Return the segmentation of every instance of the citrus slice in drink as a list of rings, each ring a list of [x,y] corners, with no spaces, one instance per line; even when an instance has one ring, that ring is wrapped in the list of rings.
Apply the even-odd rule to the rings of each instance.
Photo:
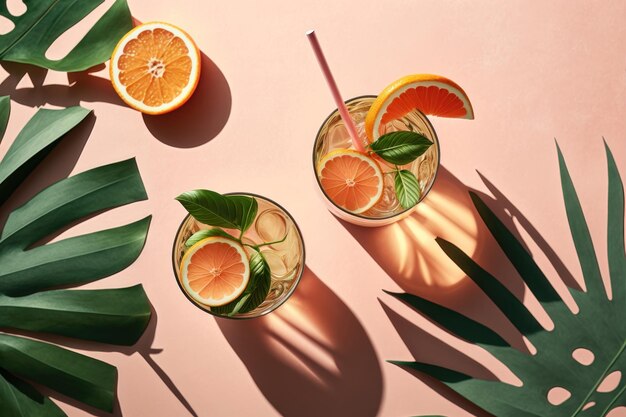
[[[224,305],[234,300],[241,295],[249,282],[250,274],[249,262],[245,252],[243,246],[231,239],[220,237],[209,237],[196,243],[187,251],[182,260],[180,268],[181,282],[188,294],[197,302],[212,307]]]
[[[147,114],[162,114],[177,109],[191,97],[199,81],[201,63],[199,50],[188,34],[171,24],[159,22],[152,22],[135,27],[124,36],[113,51],[110,64],[110,77],[114,88],[123,101],[133,108]]]
[[[356,214],[365,212],[375,205],[382,196],[383,188],[383,174],[377,162],[365,154],[352,150],[335,150],[323,157],[318,166],[318,175],[321,186],[327,196],[338,206],[348,211]]]
[[[441,76],[429,74],[417,74],[403,77],[387,86],[378,96],[368,112],[365,122],[365,131],[370,141],[376,140],[381,132],[381,128],[391,121],[399,119],[416,109],[427,115],[456,118],[474,119],[474,115],[470,101],[463,89],[453,81]]]

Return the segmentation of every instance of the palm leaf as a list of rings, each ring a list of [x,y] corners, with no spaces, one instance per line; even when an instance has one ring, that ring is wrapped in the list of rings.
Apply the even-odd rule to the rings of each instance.
[[[136,163],[131,159],[92,169],[62,180],[50,186],[10,213],[0,233],[0,328],[48,333],[112,344],[133,345],[144,331],[151,316],[149,301],[141,285],[118,289],[88,290],[54,289],[60,286],[82,284],[111,275],[127,267],[139,256],[145,242],[150,220],[149,216],[133,223],[45,244],[38,244],[41,240],[61,231],[76,221],[109,209],[147,198]],[[115,401],[117,369],[108,364],[48,343],[0,332],[0,415],[29,417],[34,416],[64,416],[63,412],[51,401],[25,382],[22,378],[47,386],[81,402],[111,412]],[[0,163],[0,204],[6,201],[19,185],[64,136],[82,121],[91,112],[79,106],[62,110],[39,110],[17,136]],[[4,129],[2,116],[9,113],[9,100],[0,99],[0,128]]]
[[[114,48],[121,37],[131,29],[132,21],[126,0],[117,0],[95,24],[78,44],[61,60],[51,60],[45,57],[46,52],[57,38],[96,9],[105,0],[25,0],[26,12],[19,16],[11,16],[5,2],[0,3],[0,14],[13,22],[15,26],[10,32],[0,36],[0,60],[25,63],[60,71],[80,71],[104,62],[109,59]]]
[[[434,377],[484,410],[498,417],[566,417],[604,416],[614,408],[626,404],[626,382],[624,377],[612,392],[600,392],[596,389],[612,372],[626,370],[626,299],[626,260],[624,252],[624,191],[622,182],[610,149],[606,146],[609,182],[608,223],[608,246],[609,266],[613,297],[609,299],[604,288],[594,248],[582,209],[562,154],[557,146],[565,206],[572,236],[580,262],[587,291],[570,290],[579,308],[579,314],[572,314],[523,246],[478,196],[471,193],[472,199],[481,217],[512,264],[555,323],[552,331],[545,330],[523,304],[497,280],[452,243],[438,238],[439,246],[489,297],[517,329],[531,341],[537,350],[535,355],[526,354],[512,347],[492,330],[458,313],[419,297],[408,294],[392,294],[452,333],[486,349],[511,369],[524,384],[520,387],[497,381],[483,380],[443,367],[415,361],[391,361],[401,367],[418,370]],[[548,392],[555,387],[565,388],[572,395],[557,407],[547,401]],[[573,359],[572,353],[579,348],[590,350],[594,356],[592,364],[584,365]]]

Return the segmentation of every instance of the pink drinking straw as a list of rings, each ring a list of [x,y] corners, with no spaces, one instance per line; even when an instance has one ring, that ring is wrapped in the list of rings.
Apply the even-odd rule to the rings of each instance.
[[[342,98],[319,43],[314,30],[309,30],[306,34],[330,89],[334,100],[337,106],[338,110],[351,138],[354,146],[357,150],[364,153],[365,149],[359,137],[354,123]]]

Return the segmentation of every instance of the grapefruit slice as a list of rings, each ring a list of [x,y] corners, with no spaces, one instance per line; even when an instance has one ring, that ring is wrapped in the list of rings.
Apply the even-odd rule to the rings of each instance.
[[[417,74],[403,77],[386,87],[379,95],[372,105],[366,117],[365,124],[366,133],[371,142],[375,140],[380,136],[381,128],[391,121],[399,119],[416,109],[427,115],[444,117],[474,119],[473,110],[469,99],[461,87],[452,81],[444,77],[430,74]]]
[[[243,247],[233,240],[222,237],[209,237],[198,242],[191,247],[184,256],[181,263],[180,272],[181,281],[186,291],[193,299],[202,304],[214,307],[226,304],[234,300],[241,295],[249,282],[250,274],[249,262]]]
[[[110,77],[114,88],[122,100],[133,108],[147,114],[162,114],[177,109],[191,97],[199,81],[201,63],[199,50],[187,33],[173,25],[161,22],[152,22],[135,27],[124,36],[113,51],[110,64]]]
[[[328,197],[341,208],[356,214],[365,212],[375,205],[382,196],[383,188],[383,175],[378,163],[369,156],[353,150],[335,150],[326,155],[320,162],[318,166],[318,175],[321,186]]]

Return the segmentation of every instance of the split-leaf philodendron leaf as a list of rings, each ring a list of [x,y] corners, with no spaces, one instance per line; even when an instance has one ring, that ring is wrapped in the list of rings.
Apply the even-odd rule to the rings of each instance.
[[[496,279],[452,243],[438,238],[438,243],[450,258],[481,288],[523,335],[529,339],[537,350],[535,355],[524,353],[512,347],[502,338],[490,329],[456,312],[417,296],[403,293],[393,295],[408,304],[453,333],[487,350],[511,369],[524,384],[520,387],[497,381],[482,380],[451,369],[420,362],[392,362],[402,367],[417,370],[432,376],[477,405],[497,417],[603,417],[614,408],[626,405],[626,261],[624,249],[624,189],[617,167],[609,148],[606,146],[609,182],[608,203],[608,242],[607,247],[612,299],[607,297],[590,234],[575,190],[561,152],[558,148],[562,187],[566,210],[572,236],[582,269],[586,292],[569,289],[580,311],[574,315],[563,302],[533,259],[523,246],[476,194],[470,195],[480,215],[504,252],[553,321],[554,329],[550,331],[545,330],[523,304]],[[622,372],[621,381],[609,392],[599,392],[598,388],[605,378],[618,370]],[[548,392],[554,388],[563,388],[572,395],[559,405],[553,405],[547,400]],[[593,363],[586,365],[575,360],[572,353],[580,348],[592,351],[594,358]]]
[[[60,71],[81,71],[107,61],[120,38],[132,28],[132,19],[126,0],[116,0],[113,4],[69,53],[61,59],[53,60],[46,58],[46,52],[55,40],[97,8],[105,0],[23,0],[27,10],[19,16],[12,16],[5,2],[0,2],[0,15],[10,20],[16,26],[10,31],[0,36],[0,61],[9,61],[29,64]]]
[[[150,303],[141,285],[118,289],[76,290],[54,288],[85,283],[103,278],[124,269],[138,257],[144,245],[150,221],[148,217],[130,224],[45,244],[37,243],[69,226],[74,222],[102,211],[148,198],[135,162],[131,159],[92,169],[62,180],[50,186],[10,213],[4,225],[0,226],[0,328],[47,333],[111,344],[133,345],[143,333],[151,316]],[[49,343],[0,332],[0,416],[32,417],[65,416],[62,410],[22,379],[49,387],[81,402],[111,412],[115,402],[117,375],[116,367]],[[0,206],[4,203],[21,183],[66,134],[87,117],[90,111],[80,107],[72,107],[62,110],[39,110],[20,132],[0,162]],[[4,131],[5,119],[9,112],[10,100],[0,97],[0,130]]]

